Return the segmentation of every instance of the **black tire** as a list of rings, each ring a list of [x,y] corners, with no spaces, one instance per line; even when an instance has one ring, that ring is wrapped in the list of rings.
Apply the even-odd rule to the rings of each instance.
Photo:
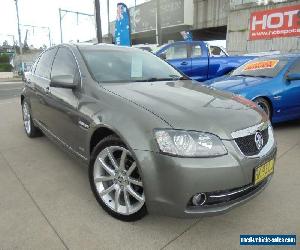
[[[107,205],[105,203],[100,196],[100,195],[97,189],[94,179],[94,174],[95,162],[99,154],[105,149],[109,147],[114,146],[122,147],[126,149],[130,152],[130,151],[126,146],[120,139],[120,138],[114,135],[110,135],[99,142],[94,148],[91,155],[91,158],[89,166],[89,179],[91,188],[96,199],[101,206],[108,214],[117,219],[123,221],[130,222],[139,220],[146,216],[147,212],[146,206],[145,203],[143,205],[139,210],[131,214],[126,215],[116,212],[111,208]]]
[[[265,98],[264,98],[261,97],[257,98],[253,101],[266,113],[270,120],[272,119],[272,109],[269,103]]]
[[[31,138],[39,137],[43,135],[39,128],[35,126],[32,119],[32,115],[31,111],[30,106],[27,100],[25,98],[22,103],[22,113],[24,128],[26,135]],[[27,120],[29,128],[25,126]],[[29,115],[25,114],[26,111],[25,110],[26,108]],[[26,118],[26,122],[25,120]]]

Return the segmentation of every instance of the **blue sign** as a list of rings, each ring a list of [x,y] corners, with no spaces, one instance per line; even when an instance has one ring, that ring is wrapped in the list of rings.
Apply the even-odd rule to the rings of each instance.
[[[125,4],[123,3],[118,3],[117,6],[117,16],[115,24],[115,43],[116,45],[127,46],[131,46],[131,38],[130,19],[129,10]]]
[[[240,235],[240,245],[272,245],[291,246],[296,246],[296,235]]]

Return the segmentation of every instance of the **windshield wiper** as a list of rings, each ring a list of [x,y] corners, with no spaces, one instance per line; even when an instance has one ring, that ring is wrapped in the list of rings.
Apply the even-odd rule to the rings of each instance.
[[[273,77],[263,75],[259,75],[255,77],[266,78],[271,78]]]
[[[139,82],[148,82],[163,81],[171,81],[184,80],[188,80],[188,78],[181,76],[182,77],[177,76],[175,77],[161,78],[153,77],[145,79],[134,80],[132,81]]]
[[[231,75],[234,76],[240,76],[247,77],[262,78],[271,78],[273,77],[262,75],[249,75],[243,74],[239,74],[237,75]]]
[[[243,74],[239,74],[235,75],[231,75],[233,76],[237,76],[250,77],[255,77],[257,76]]]

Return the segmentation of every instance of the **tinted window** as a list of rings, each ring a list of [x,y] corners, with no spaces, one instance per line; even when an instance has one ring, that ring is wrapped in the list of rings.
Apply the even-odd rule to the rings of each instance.
[[[166,54],[166,58],[167,60],[174,59],[182,59],[187,58],[187,46],[184,44],[177,44],[170,46],[164,53]]]
[[[300,60],[298,60],[295,62],[294,63],[289,69],[289,73],[298,73],[299,75],[300,71]]]
[[[54,60],[54,62],[52,68],[51,77],[55,76],[66,75],[72,75],[74,79],[78,77],[78,70],[76,62],[74,57],[72,53],[69,49],[65,48],[59,48],[59,49]]]
[[[50,79],[50,73],[53,60],[54,57],[57,50],[56,48],[52,48],[54,49],[50,49],[44,52],[41,56],[36,67],[35,74],[37,74],[39,76],[44,77],[48,79]]]
[[[180,78],[182,75],[167,63],[151,53],[142,50],[134,49],[127,49],[125,50],[82,50],[83,55],[92,74],[97,81],[102,82],[120,82],[143,81],[152,81],[164,79],[169,80]]]
[[[198,44],[193,44],[191,48],[191,57],[198,57],[202,55],[202,53],[201,46]]]
[[[261,58],[255,59],[248,62],[238,68],[232,72],[232,76],[233,75],[260,77],[272,77],[270,78],[277,76],[282,69],[287,65],[288,61],[288,60],[284,58],[280,58],[262,57]]]
[[[220,47],[216,46],[210,46],[209,49],[210,47],[210,52],[212,56],[226,56],[226,55],[222,49]]]

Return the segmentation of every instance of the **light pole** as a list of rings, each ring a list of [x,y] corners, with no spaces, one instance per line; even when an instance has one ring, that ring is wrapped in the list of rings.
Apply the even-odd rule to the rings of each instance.
[[[32,28],[33,32],[34,35],[34,30],[35,28],[47,30],[48,32],[49,46],[50,48],[52,44],[51,41],[51,34],[50,27],[41,26],[31,25],[24,24],[20,24],[20,26]]]
[[[102,34],[101,23],[100,8],[100,4],[99,0],[94,0],[95,15],[96,29],[96,33],[97,41],[98,43],[102,43]]]
[[[63,36],[62,25],[62,21],[65,15],[69,13],[75,14],[77,18],[77,26],[78,24],[78,16],[81,15],[90,17],[94,17],[94,15],[80,12],[76,11],[72,11],[64,9],[59,8],[59,12],[60,24],[60,31],[61,43],[63,43]],[[61,14],[64,13],[64,15]],[[50,32],[49,35],[50,37]]]
[[[60,24],[60,33],[61,43],[63,43],[62,28],[62,21],[61,8],[59,8],[59,12]]]
[[[162,36],[161,23],[160,6],[160,0],[156,0],[156,43],[159,45],[163,44],[162,43]]]
[[[23,51],[21,39],[21,35],[20,26],[19,19],[18,4],[18,0],[14,0],[15,2],[16,9],[17,19],[18,33],[18,37],[20,49],[20,56],[21,62],[22,72],[24,72],[23,57]]]
[[[109,10],[109,0],[107,0],[107,14],[108,28],[108,38],[110,35],[110,25]]]

